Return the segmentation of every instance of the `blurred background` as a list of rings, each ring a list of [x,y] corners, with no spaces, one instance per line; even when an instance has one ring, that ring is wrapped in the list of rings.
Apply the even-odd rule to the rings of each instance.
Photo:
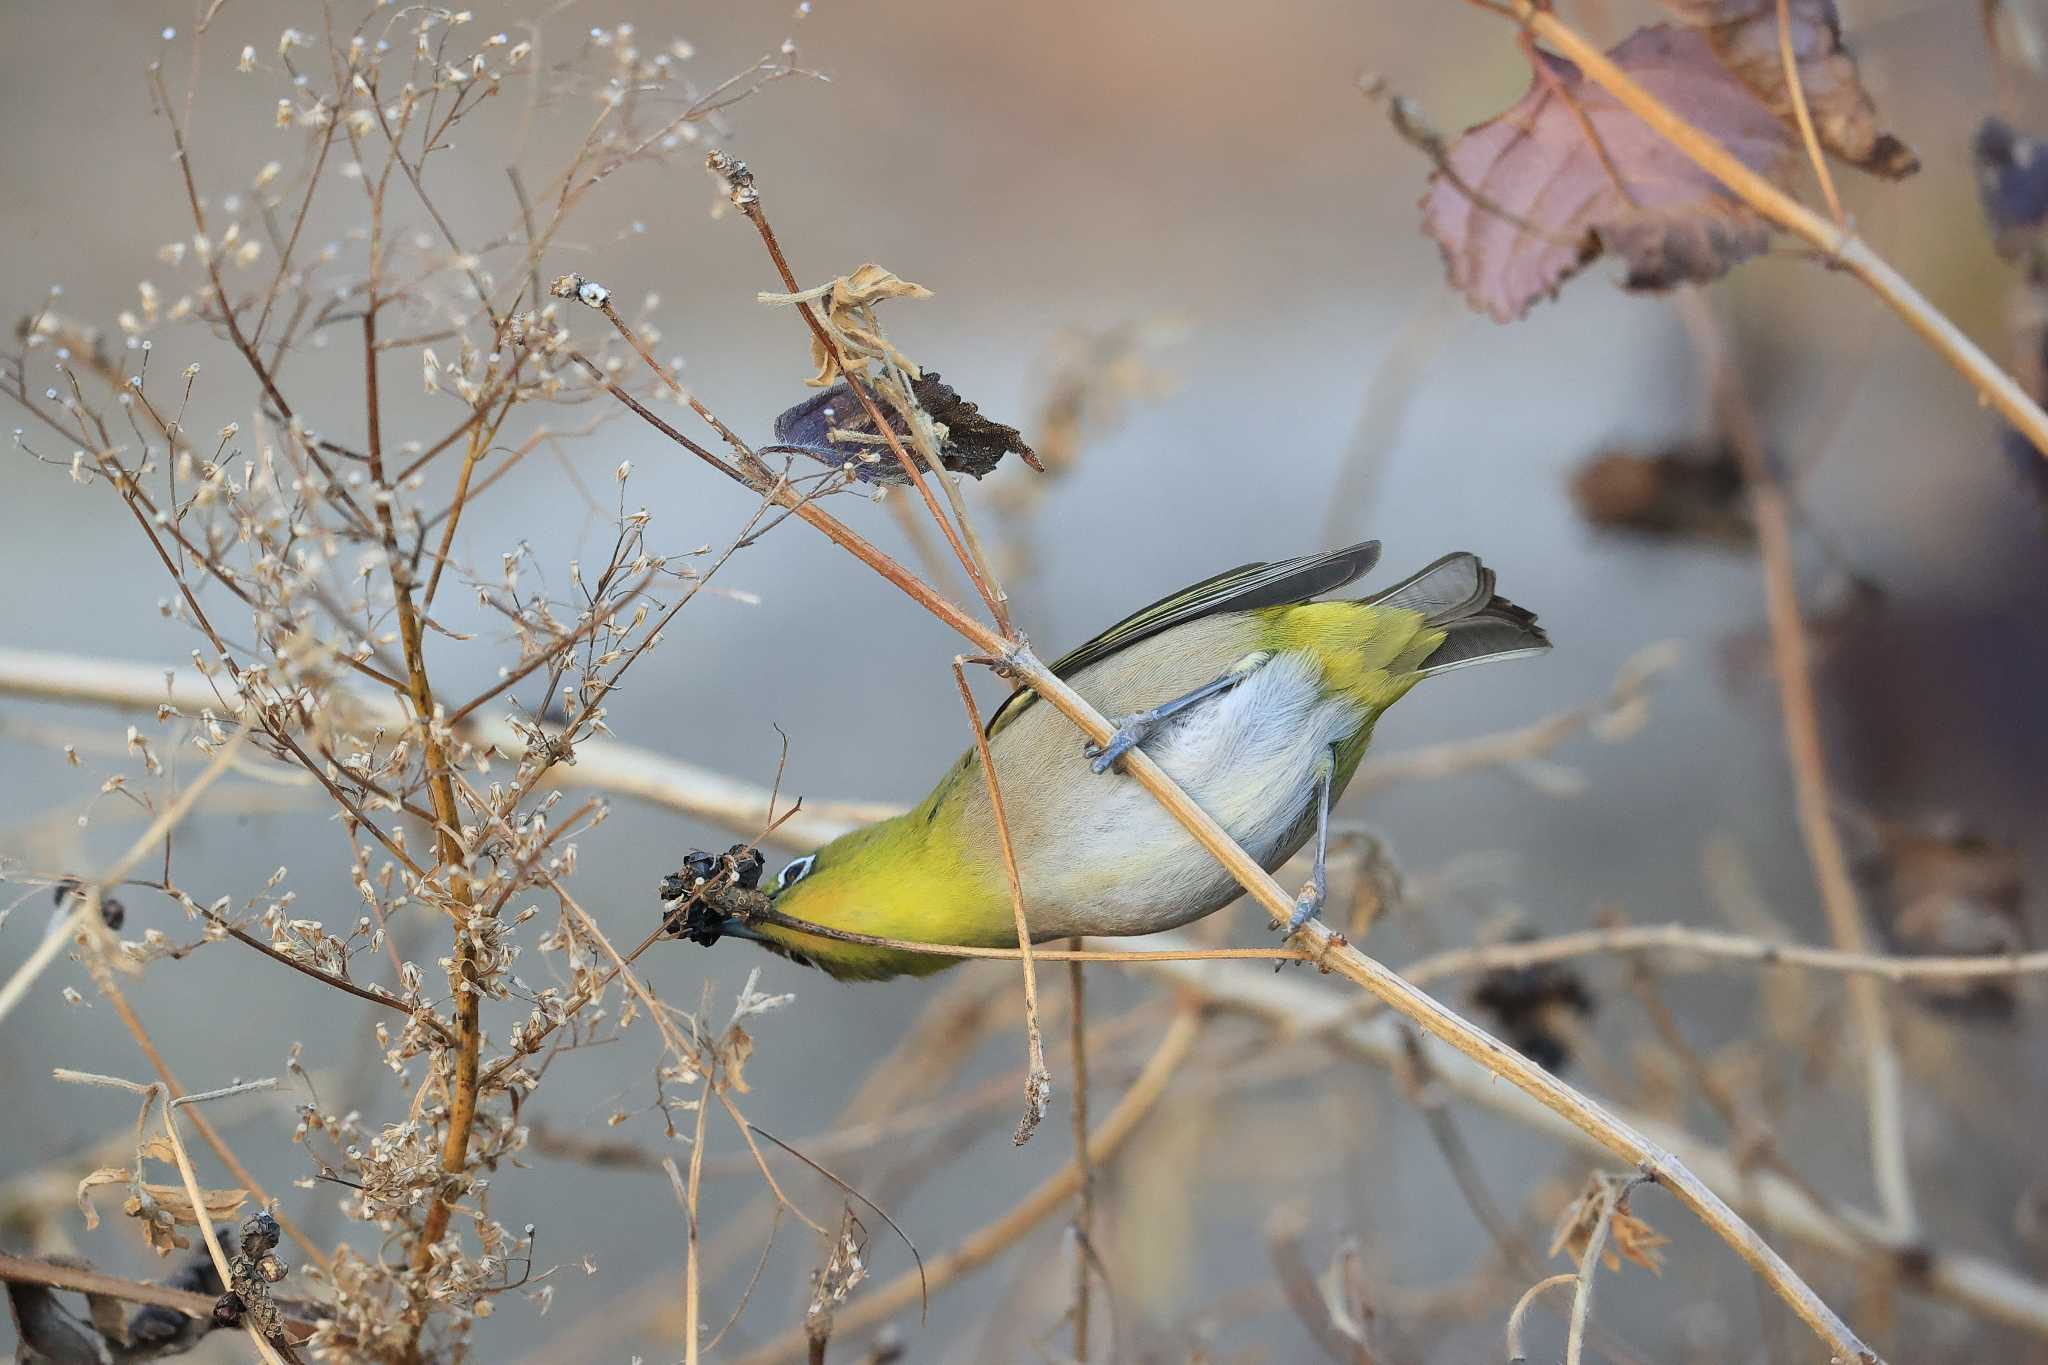
[[[750,161],[803,284],[876,260],[935,293],[886,314],[896,343],[1036,441],[1076,354],[1116,358],[1126,379],[1025,515],[1015,466],[965,491],[1000,548],[1019,622],[1048,656],[1167,591],[1231,565],[1380,537],[1391,576],[1458,548],[1480,552],[1558,644],[1548,657],[1435,683],[1378,728],[1378,756],[1510,728],[1598,699],[1645,646],[1678,642],[1642,730],[1615,744],[1575,738],[1539,765],[1394,786],[1339,811],[1383,837],[1416,895],[1362,946],[1396,965],[1436,946],[1586,927],[1602,912],[1731,928],[1702,871],[1710,847],[1737,859],[1769,912],[1800,942],[1828,941],[1792,812],[1754,554],[1746,543],[1593,527],[1571,498],[1572,475],[1596,453],[1715,446],[1699,362],[1667,301],[1623,294],[1602,262],[1512,327],[1470,313],[1417,224],[1427,166],[1358,87],[1377,72],[1456,130],[1518,99],[1528,79],[1510,27],[1474,7],[1350,4],[818,2],[804,6],[559,5],[542,29],[563,50],[626,21],[651,45],[686,38],[705,87],[790,41],[811,78],[780,80],[731,110],[717,142]],[[2047,503],[1969,387],[1856,284],[1786,250],[1743,267],[1714,292],[1801,510],[1801,582],[1816,622],[1828,747],[1846,816],[1975,835],[2016,852],[2025,886],[2040,882],[2048,752]],[[1496,1360],[1513,1291],[1449,1313],[1417,1306],[1492,1254],[1426,1126],[1386,1074],[1226,1023],[1102,1182],[1100,1231],[1126,1359],[1316,1359],[1308,1335],[1274,1295],[1261,1230],[1271,1209],[1306,1202],[1311,1254],[1357,1237],[1393,1361]],[[786,794],[912,802],[963,746],[945,630],[795,522],[738,556],[609,702],[621,738],[765,785],[788,738]],[[161,59],[182,87],[189,4],[30,0],[0,10],[0,303],[30,316],[57,284],[66,315],[106,323],[191,226],[144,68]],[[542,273],[586,272],[656,323],[687,384],[740,432],[763,441],[810,371],[799,321],[753,297],[778,285],[755,238],[686,155],[674,168],[626,167],[600,188]],[[1867,87],[1925,169],[1895,187],[1837,172],[1860,230],[2001,361],[2017,275],[1989,249],[1968,152],[1994,87],[1976,6],[1870,0],[1843,6]],[[496,1180],[495,1216],[536,1226],[553,1307],[506,1295],[476,1337],[480,1360],[675,1358],[683,1223],[662,1175],[531,1154]],[[2043,1276],[2048,1248],[2016,1213],[2041,1180],[2048,1058],[2036,986],[2003,1019],[1962,1019],[1909,1000],[1907,1136],[1932,1238]],[[1018,1064],[1015,972],[981,963],[926,983],[842,984],[733,943],[663,946],[643,961],[664,997],[689,1003],[711,982],[721,1017],[750,971],[795,1002],[757,1022],[748,1114],[780,1136],[818,1134],[938,989],[988,999],[997,1020],[963,1077],[984,1082]],[[196,638],[159,614],[162,571],[112,500],[14,452],[0,470],[0,644],[161,665],[185,662]],[[228,948],[138,980],[131,996],[187,1085],[279,1073],[295,1040],[315,1075],[373,1118],[404,1111],[354,1009]],[[659,548],[725,544],[753,501],[634,422],[519,467],[463,526],[454,553],[486,575],[518,544],[550,575],[608,548],[612,468],[625,459]],[[10,882],[101,865],[141,828],[101,782],[131,766],[110,713],[0,698],[0,859]],[[0,1181],[62,1165],[129,1122],[127,1102],[51,1082],[50,1065],[142,1076],[132,1042],[76,964],[59,964],[0,1032]],[[1816,1344],[1668,1197],[1644,1191],[1635,1207],[1675,1242],[1662,1280],[1629,1267],[1600,1300],[1601,1320],[1651,1360],[1808,1360]],[[1069,1156],[1060,1024],[1054,1122],[1013,1150],[1009,1100],[926,1141],[914,1176],[873,1151],[836,1160],[931,1256],[998,1215]],[[357,915],[330,809],[297,791],[244,782],[178,836],[179,881],[241,898],[283,863],[308,917]],[[1070,1248],[1057,1217],[898,1325],[912,1360],[1061,1359]],[[191,119],[201,181],[225,193],[304,141],[270,126],[278,83],[235,73],[234,53],[322,21],[316,6],[229,4],[219,13]],[[582,845],[577,886],[616,941],[652,927],[659,876],[729,833],[624,800]],[[1827,1197],[1871,1203],[1854,1058],[1772,1058],[1786,1156]],[[1816,1286],[1895,1359],[2044,1359],[2042,1342],[1912,1298],[1862,1322],[1880,1277],[1793,1252]],[[525,1120],[673,1152],[654,1114],[605,1130],[605,1115],[643,1107],[651,1045],[637,1036],[555,1070]],[[504,226],[509,159],[580,137],[584,107],[496,110],[443,165],[441,199],[465,225]],[[1479,1171],[1537,1246],[1589,1160],[1478,1109],[1458,1115]],[[1568,1078],[1727,1142],[1712,1111],[1656,1089],[1639,1057],[1651,1025],[1612,966]],[[1731,971],[1670,977],[1662,993],[1703,1056],[1741,1053],[1770,1005],[1765,978]],[[734,1250],[706,1290],[713,1323],[735,1307],[766,1234],[757,1178],[724,1132],[704,1215]],[[345,1235],[329,1192],[305,1189],[287,1101],[220,1107],[229,1142],[325,1236]],[[228,349],[191,327],[159,335],[156,364],[203,364],[189,425],[248,424],[253,396]],[[727,1356],[798,1321],[820,1249],[784,1228]],[[503,629],[452,593],[443,620],[479,641],[434,644],[440,689],[461,696],[494,680]],[[356,440],[354,361],[308,353],[290,374],[307,422]],[[75,1250],[122,1274],[161,1273],[123,1227],[87,1234],[63,1211],[31,1224],[38,1250]],[[444,429],[453,410],[392,363],[392,439]],[[0,973],[33,950],[49,904],[35,891],[0,926]],[[1158,981],[1103,969],[1090,977],[1098,1019],[1161,995]],[[1097,1070],[1099,1114],[1151,1046],[1141,1035],[1108,1047]],[[173,905],[137,892],[126,932],[190,933]],[[840,498],[836,514],[910,556],[889,510]],[[1616,39],[1653,9],[1607,2],[1571,14]],[[1255,910],[1226,912],[1228,942],[1268,942]],[[1839,1010],[1840,980],[1805,977],[1791,991]],[[871,1219],[878,1278],[909,1262]],[[486,32],[527,16],[488,0],[474,20]],[[431,964],[438,930],[417,924],[409,951]],[[826,1222],[837,1196],[791,1173]],[[1543,1320],[1531,1340],[1555,1355],[1563,1328]],[[2043,943],[2035,897],[2018,932]]]

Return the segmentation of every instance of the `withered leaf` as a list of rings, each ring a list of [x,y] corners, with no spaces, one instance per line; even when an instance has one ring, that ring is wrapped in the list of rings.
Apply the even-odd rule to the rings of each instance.
[[[1649,536],[1730,545],[1746,545],[1754,538],[1743,476],[1733,451],[1722,445],[1700,449],[1677,447],[1647,452],[1618,448],[1599,452],[1575,467],[1570,480],[1570,494],[1581,516],[1594,526]]]
[[[761,293],[758,298],[765,303],[790,305],[809,304],[821,311],[821,323],[832,336],[849,370],[865,374],[870,362],[878,359],[901,367],[907,374],[916,375],[919,368],[881,335],[872,310],[875,303],[898,298],[917,300],[931,297],[931,291],[876,264],[869,263],[824,285],[794,294]],[[807,383],[818,388],[832,383],[839,369],[828,347],[814,335],[812,343],[812,360],[818,371]]]
[[[773,426],[777,440],[833,467],[851,466],[855,477],[865,482],[900,485],[910,483],[899,461],[879,434],[866,407],[843,380],[784,411]],[[911,380],[912,395],[935,425],[942,465],[949,470],[981,478],[996,468],[1006,454],[1015,453],[1034,469],[1044,468],[1017,429],[982,415],[977,405],[943,382],[936,371],[926,371]],[[916,454],[909,425],[884,396],[877,393],[877,403],[906,451]]]
[[[95,1189],[118,1185],[130,1191],[121,1206],[124,1214],[139,1221],[147,1243],[161,1255],[189,1247],[190,1243],[174,1231],[178,1225],[197,1226],[200,1218],[184,1185],[142,1183],[128,1167],[101,1167],[79,1182],[76,1199],[88,1231],[97,1227],[99,1219],[91,1197]],[[200,1189],[206,1220],[216,1223],[231,1218],[248,1196],[246,1189]],[[153,1147],[162,1145],[160,1139],[153,1139],[142,1147],[144,1156],[151,1155]]]
[[[1873,174],[1898,180],[1918,170],[1918,158],[1901,140],[1878,129],[1876,108],[1862,84],[1856,62],[1844,47],[1835,0],[1788,0],[1787,23],[1796,69],[1818,140],[1828,151]],[[1777,0],[1663,0],[1669,9],[1705,34],[1722,61],[1782,119],[1792,120],[1795,112],[1782,58]]]
[[[1712,279],[1768,246],[1766,224],[1677,149],[1562,58],[1539,54],[1546,67],[1515,106],[1457,138],[1423,201],[1425,229],[1443,248],[1451,283],[1496,320],[1513,320],[1606,250],[1624,258],[1628,289],[1663,289]],[[1660,25],[1638,31],[1607,54],[1652,95],[1716,138],[1753,171],[1783,179],[1796,147],[1785,124],[1718,60],[1703,33]],[[1580,123],[1581,115],[1599,137],[1596,149]]]
[[[1624,1258],[1660,1276],[1664,1264],[1660,1249],[1670,1241],[1630,1211],[1627,1192],[1615,1193],[1610,1178],[1596,1174],[1561,1215],[1553,1239],[1546,1254],[1554,1257],[1562,1251],[1581,1264],[1610,1197],[1614,1202],[1607,1238],[1601,1249],[1601,1264],[1610,1271],[1618,1271]]]
[[[725,1087],[740,1093],[747,1093],[750,1088],[744,1079],[744,1067],[756,1046],[749,1032],[735,1023],[728,1030],[716,1049]]]
[[[2010,261],[2024,258],[2038,241],[2043,221],[2048,218],[2048,158],[2039,142],[2020,134],[2002,119],[1992,115],[1984,120],[1973,139],[1973,160],[1979,184],[1980,201],[1998,253]]]

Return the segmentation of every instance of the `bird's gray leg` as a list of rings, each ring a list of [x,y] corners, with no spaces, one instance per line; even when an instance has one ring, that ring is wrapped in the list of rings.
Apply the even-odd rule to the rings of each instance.
[[[1092,760],[1091,769],[1096,775],[1106,772],[1131,749],[1141,744],[1163,722],[1197,704],[1238,684],[1268,660],[1269,654],[1256,653],[1237,663],[1226,673],[1182,695],[1149,709],[1117,718],[1117,729],[1108,745],[1089,743],[1084,746],[1084,755]]]
[[[1336,757],[1333,745],[1317,764],[1318,797],[1315,845],[1310,884],[1298,896],[1285,930],[1286,935],[1293,936],[1311,919],[1319,916],[1328,896],[1327,861],[1329,825]]]

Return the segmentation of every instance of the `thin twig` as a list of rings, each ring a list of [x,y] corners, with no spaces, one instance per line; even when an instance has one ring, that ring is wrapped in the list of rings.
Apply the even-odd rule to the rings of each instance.
[[[1798,128],[1831,216],[1837,226],[1846,230],[1848,225],[1824,152],[1819,142],[1804,89],[1792,38],[1789,0],[1776,0],[1778,46],[1784,77]]]
[[[1526,1365],[1528,1357],[1526,1348],[1523,1344],[1523,1329],[1529,1312],[1541,1295],[1551,1289],[1577,1283],[1578,1275],[1571,1273],[1561,1273],[1541,1280],[1534,1284],[1519,1298],[1509,1316],[1506,1328],[1506,1346],[1509,1365]]]
[[[188,1196],[192,1203],[197,1223],[222,1285],[233,1286],[234,1278],[228,1259],[207,1212],[207,1203],[180,1135],[174,1111],[166,1093],[163,1121]],[[284,1365],[284,1360],[253,1320],[245,1319],[243,1326],[262,1358],[271,1365]],[[162,1087],[152,1087],[153,1091],[161,1091]]]
[[[0,1282],[32,1284],[99,1297],[172,1309],[198,1320],[210,1320],[216,1297],[145,1281],[126,1279],[89,1269],[0,1252]],[[315,1331],[316,1323],[302,1319],[283,1318],[283,1326],[295,1336],[304,1337]]]
[[[1590,1321],[1596,1273],[1617,1212],[1629,1192],[1645,1178],[1639,1175],[1625,1180],[1609,1179],[1606,1183],[1599,1213],[1581,1256],[1567,1339],[1566,1365],[1581,1365],[1587,1327]]]
[[[964,672],[966,659],[956,656],[951,667],[971,726],[990,802],[1012,907],[1022,969],[1026,1021],[1028,1070],[1025,1088],[1026,1108],[1012,1139],[1019,1147],[1030,1139],[1044,1115],[1051,1089],[1051,1078],[1045,1062],[1040,1025],[1032,941],[1004,804],[983,721]]]
[[[1090,1290],[1093,1249],[1095,1175],[1088,1148],[1088,1080],[1084,972],[1082,962],[1077,959],[1068,961],[1070,1016],[1071,1127],[1078,1173],[1074,1227],[1076,1254],[1073,1314],[1073,1359],[1084,1365],[1089,1361]],[[1081,938],[1069,939],[1069,951],[1082,950]]]

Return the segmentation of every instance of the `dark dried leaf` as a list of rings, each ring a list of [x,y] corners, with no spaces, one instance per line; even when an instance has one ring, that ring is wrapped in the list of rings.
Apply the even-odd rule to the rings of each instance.
[[[1473,988],[1472,1003],[1486,1014],[1494,1026],[1515,1049],[1546,1069],[1558,1073],[1569,1061],[1574,1019],[1592,1015],[1597,1002],[1576,972],[1556,963],[1541,963],[1529,966],[1500,968],[1487,972]]]
[[[774,424],[777,441],[834,467],[847,466],[863,482],[902,485],[910,482],[861,401],[843,380],[783,412]],[[994,470],[1006,454],[1015,453],[1034,469],[1044,468],[1016,428],[992,420],[929,369],[910,381],[914,399],[938,428],[941,463],[949,470],[980,478]],[[908,425],[883,396],[876,399],[903,447],[915,456]]]
[[[1998,253],[2011,261],[2023,259],[2039,239],[2039,231],[2048,214],[2048,159],[2040,143],[2019,133],[1996,115],[1985,118],[1973,140],[1973,157],[1982,207]]]
[[[1545,54],[1546,69],[1516,105],[1458,138],[1423,201],[1425,230],[1442,245],[1452,285],[1499,321],[1513,320],[1602,253],[1614,251],[1627,263],[1626,288],[1661,289],[1712,279],[1768,246],[1768,227],[1687,157],[1564,60]],[[1782,179],[1796,147],[1785,125],[1717,59],[1706,38],[1696,31],[1660,26],[1638,31],[1610,52],[1611,58],[1658,99],[1720,141],[1751,170]],[[1580,124],[1581,114],[1599,137],[1597,150]]]
[[[1918,170],[1918,157],[1900,140],[1878,129],[1875,107],[1862,85],[1856,62],[1843,46],[1840,21],[1834,0],[1790,0],[1786,17],[1797,71],[1817,138],[1829,152],[1873,174],[1897,180]],[[1777,0],[1663,0],[1669,9],[1705,34],[1722,61],[1783,120],[1796,117],[1782,58]]]
[[[1679,447],[1647,453],[1624,449],[1605,450],[1589,458],[1573,470],[1570,493],[1582,517],[1595,526],[1656,537],[1744,546],[1754,539],[1742,473],[1733,451],[1722,446],[1703,450]]]

